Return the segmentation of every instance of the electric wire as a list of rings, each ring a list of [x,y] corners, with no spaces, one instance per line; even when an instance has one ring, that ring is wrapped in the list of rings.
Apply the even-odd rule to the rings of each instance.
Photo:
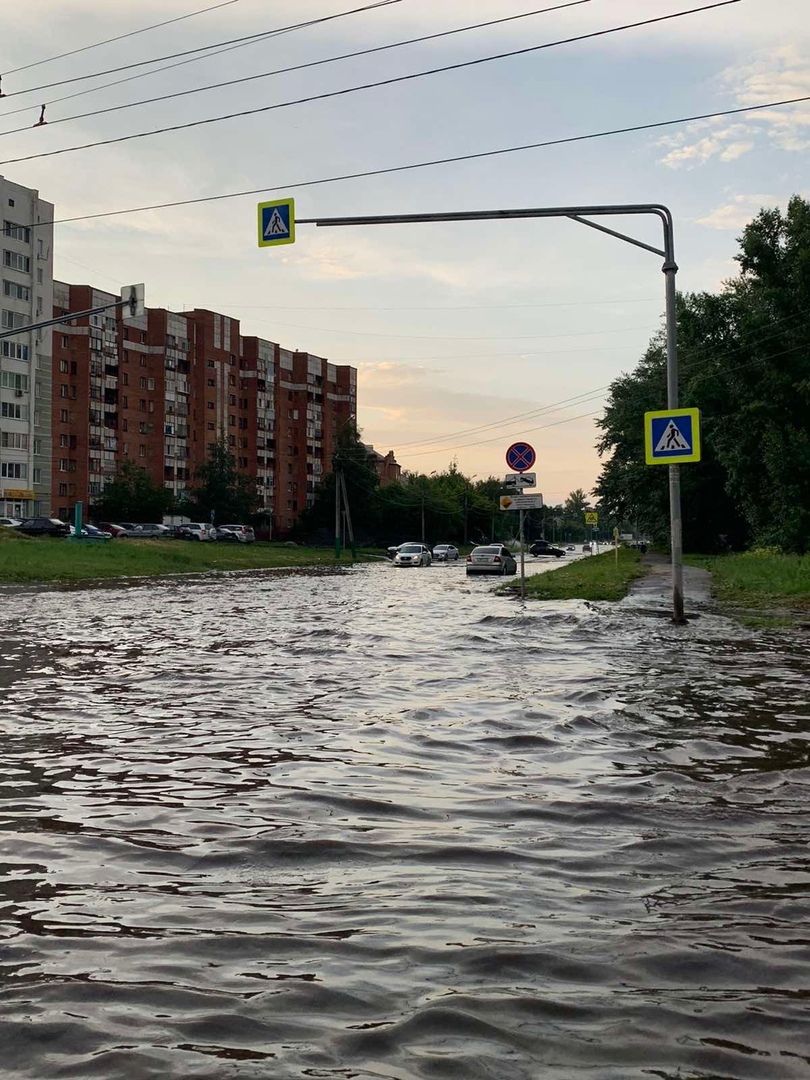
[[[741,115],[810,101],[810,95],[670,119],[627,126],[578,135],[436,159],[319,178],[312,180],[290,182],[247,190],[139,206],[27,223],[27,227],[33,228],[91,220],[214,202],[386,175],[528,151],[663,128],[735,115]]]
[[[511,426],[519,421],[534,418],[544,413],[556,411],[560,407],[569,407],[584,403],[591,398],[600,396],[603,392],[610,389],[620,376],[606,384],[552,404],[475,427],[461,430],[431,439],[416,440],[409,443],[398,444],[398,451],[411,447],[429,445],[465,436],[489,429]],[[756,336],[756,340],[750,340],[750,334],[736,347],[718,355],[714,351],[695,349],[685,350],[681,358],[681,368],[691,372],[700,356],[707,356],[714,361],[722,361],[746,349],[756,348],[781,336],[786,328],[784,324],[791,324],[803,319],[804,315],[792,315],[775,321],[770,325],[783,327],[779,331]],[[438,446],[433,449],[419,451],[419,455],[464,448]],[[750,361],[731,366],[729,370],[737,370],[758,362],[762,359],[758,357]],[[800,345],[776,354],[771,354],[774,358],[791,353],[807,346]],[[697,370],[692,377],[700,378],[715,372]],[[497,438],[505,437],[503,432]],[[415,455],[417,451],[408,451]]]
[[[60,86],[95,79],[107,75],[185,57],[192,57],[192,61],[183,61],[186,63],[231,51],[228,46],[239,46],[253,44],[267,37],[304,27],[318,25],[353,14],[390,6],[403,0],[375,0],[375,2],[360,7],[315,18],[281,27],[223,40],[195,48],[151,58],[94,72],[62,79],[2,95],[5,100]],[[91,93],[135,79],[145,77],[183,65],[171,64],[132,77],[93,87],[81,93]],[[202,87],[195,90],[184,91],[149,100],[160,100],[213,88]],[[74,94],[41,103],[49,105],[81,95]],[[18,109],[3,113],[3,117],[29,110],[32,106],[28,105]],[[49,123],[64,122],[64,119],[77,119],[81,117],[74,117],[49,121]],[[134,102],[132,106],[148,102]],[[115,108],[125,108],[131,105],[124,105]],[[96,113],[83,114],[89,116]],[[326,60],[320,63],[331,62]]]
[[[240,2],[240,0],[221,0],[223,1],[206,8],[200,9],[182,16],[175,17],[171,19],[119,35],[85,46],[10,69],[2,74],[8,75],[27,70],[41,65],[72,56],[112,43],[145,33],[149,31],[192,18],[196,16]]]
[[[47,120],[49,126],[74,120],[83,119],[140,106],[174,99],[212,90],[221,89],[283,74],[299,71],[395,49],[489,27],[592,2],[594,0],[566,0],[566,2],[509,16],[454,28],[449,30],[364,49],[272,70],[208,85],[177,91],[146,99],[121,104],[70,116]],[[351,11],[299,24],[294,27],[312,25],[356,12]],[[385,6],[401,0],[387,0],[355,10],[366,11]],[[77,77],[67,82],[93,78],[125,69],[118,68],[110,71]],[[8,135],[34,129],[30,124],[19,128],[2,131],[0,135]],[[265,33],[232,40],[248,44],[252,43],[254,39],[265,36]],[[30,110],[36,106],[27,106],[2,114],[1,118]],[[34,92],[38,87],[4,95],[8,98]],[[118,83],[107,83],[102,87],[94,87],[82,93],[90,93]],[[50,105],[77,95],[68,96],[43,103]],[[266,31],[267,35],[280,31]],[[145,64],[158,61],[141,61]],[[157,73],[153,71],[143,74],[148,75]],[[164,57],[160,59],[171,59],[175,57]],[[223,45],[233,44],[224,41]],[[161,71],[169,68],[156,69]],[[132,67],[141,65],[126,65]]]
[[[412,81],[510,58],[639,28],[738,3],[741,0],[717,0],[713,3],[684,11],[669,14],[524,48],[473,59],[349,87],[235,112],[167,126],[149,131],[133,133],[0,161],[0,165],[15,164],[95,148],[218,123],[243,117],[264,114],[272,111],[348,95]]]

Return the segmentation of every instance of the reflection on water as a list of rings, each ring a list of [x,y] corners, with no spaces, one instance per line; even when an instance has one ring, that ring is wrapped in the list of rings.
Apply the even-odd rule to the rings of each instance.
[[[32,1078],[297,1078],[529,1080],[538,1077],[787,1079],[809,1075],[807,969],[809,930],[807,645],[797,635],[746,631],[708,612],[685,632],[631,607],[567,603],[521,607],[453,566],[399,572],[383,565],[334,576],[259,575],[80,591],[9,593],[2,598],[0,689],[3,946],[0,961],[4,1076]]]

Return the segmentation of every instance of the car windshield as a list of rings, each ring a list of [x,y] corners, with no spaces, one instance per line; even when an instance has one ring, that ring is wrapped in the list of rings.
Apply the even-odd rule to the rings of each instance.
[[[417,553],[421,552],[421,545],[415,544],[405,544],[399,549],[401,553],[410,554]]]

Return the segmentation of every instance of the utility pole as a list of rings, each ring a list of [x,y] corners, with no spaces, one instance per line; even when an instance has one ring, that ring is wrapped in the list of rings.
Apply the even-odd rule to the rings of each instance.
[[[466,489],[465,488],[464,501],[463,535],[463,542],[466,546],[468,542],[468,498]]]
[[[422,544],[425,544],[425,503],[424,490],[421,497],[421,540]]]
[[[335,557],[336,561],[340,561],[341,553],[341,474],[335,461],[333,465],[333,471],[335,486]]]

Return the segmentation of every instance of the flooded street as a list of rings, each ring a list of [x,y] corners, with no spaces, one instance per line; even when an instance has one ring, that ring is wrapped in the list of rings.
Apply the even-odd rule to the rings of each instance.
[[[492,581],[465,579],[463,564],[399,571],[382,564],[337,574],[251,575],[59,591],[10,591],[2,595],[0,681],[2,848],[0,994],[4,1077],[400,1080],[533,1080],[537,1078],[799,1078],[810,1074],[810,860],[807,639],[796,632],[747,630],[708,610],[685,631],[633,606],[570,602],[526,605],[491,595]]]

